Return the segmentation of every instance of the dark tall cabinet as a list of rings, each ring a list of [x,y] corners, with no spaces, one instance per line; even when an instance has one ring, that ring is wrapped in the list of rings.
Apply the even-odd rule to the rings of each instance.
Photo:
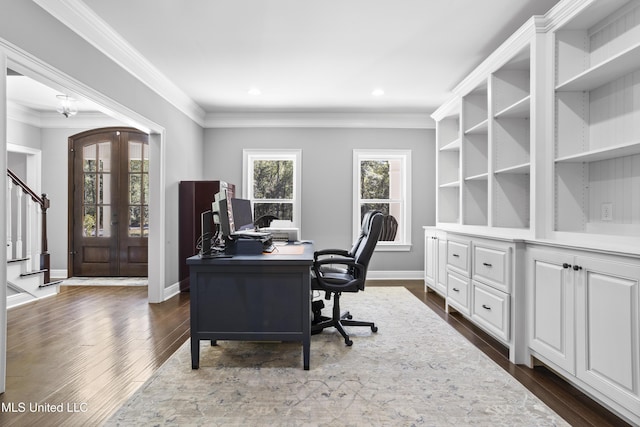
[[[179,184],[179,276],[180,290],[183,292],[189,290],[189,269],[186,263],[186,259],[198,253],[196,246],[201,234],[201,213],[211,209],[215,194],[219,192],[222,188],[227,187],[229,197],[233,197],[235,192],[235,186],[222,181],[181,181]]]

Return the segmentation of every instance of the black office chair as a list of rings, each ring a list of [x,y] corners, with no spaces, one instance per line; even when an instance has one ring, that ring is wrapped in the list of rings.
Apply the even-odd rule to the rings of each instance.
[[[374,323],[354,320],[349,312],[341,314],[339,301],[342,292],[358,292],[364,290],[368,265],[380,235],[382,227],[383,216],[380,212],[374,211],[370,215],[367,228],[363,220],[363,235],[353,256],[335,256],[331,258],[317,259],[313,265],[312,289],[326,291],[326,300],[333,294],[334,304],[331,318],[324,318],[320,321],[312,325],[312,332],[316,333],[328,327],[335,327],[343,337],[347,346],[354,344],[342,326],[369,326],[374,333],[378,330]],[[342,269],[322,269],[328,265],[344,266]]]
[[[379,240],[382,241],[394,241],[396,236],[398,227],[398,223],[395,217],[391,215],[384,215],[382,231]]]
[[[315,262],[323,258],[335,256],[347,257],[354,258],[361,243],[370,228],[370,222],[373,215],[379,211],[367,211],[363,216],[361,224],[361,230],[359,235],[350,250],[338,249],[325,249],[317,251],[314,254]],[[349,269],[347,266],[324,264],[320,265],[320,271],[325,272],[345,272]]]

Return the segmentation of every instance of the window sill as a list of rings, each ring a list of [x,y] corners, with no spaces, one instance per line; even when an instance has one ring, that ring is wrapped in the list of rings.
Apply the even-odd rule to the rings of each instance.
[[[411,250],[412,244],[397,244],[378,242],[375,249],[376,252],[406,252]]]

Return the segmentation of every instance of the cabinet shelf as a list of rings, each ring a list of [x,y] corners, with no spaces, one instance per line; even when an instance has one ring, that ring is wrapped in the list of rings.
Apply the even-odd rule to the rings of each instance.
[[[522,164],[516,165],[503,168],[500,169],[495,171],[495,174],[526,174],[530,173],[530,163],[524,163]]]
[[[530,95],[528,95],[514,103],[498,112],[493,116],[496,118],[529,118],[530,114]]]
[[[556,163],[569,163],[592,162],[603,160],[607,160],[615,158],[640,154],[640,142],[632,142],[634,143],[620,144],[615,146],[592,150],[567,156],[560,157],[555,160]]]
[[[460,187],[460,182],[456,180],[457,181],[454,181],[446,183],[440,185],[440,188],[453,188]]]
[[[589,91],[640,68],[640,42],[630,48],[586,70],[572,78],[556,86],[556,91]]]
[[[440,148],[440,151],[459,151],[461,146],[461,140],[462,139],[458,138],[457,139],[451,142]]]
[[[482,173],[480,174],[479,174],[468,177],[465,178],[465,181],[480,181],[487,180],[488,178],[488,173]]]
[[[486,134],[488,131],[488,120],[486,119],[470,127],[469,129],[465,130],[465,134]]]

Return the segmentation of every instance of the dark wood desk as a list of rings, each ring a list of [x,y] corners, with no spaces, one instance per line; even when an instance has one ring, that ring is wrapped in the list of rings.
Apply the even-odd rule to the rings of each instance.
[[[303,363],[305,371],[309,369],[310,347],[311,299],[310,273],[314,249],[312,244],[278,246],[273,253],[257,255],[235,255],[231,258],[203,259],[198,256],[189,257],[186,262],[190,267],[191,347],[193,370],[199,367],[200,340],[240,340],[263,341],[301,341],[303,348]]]

